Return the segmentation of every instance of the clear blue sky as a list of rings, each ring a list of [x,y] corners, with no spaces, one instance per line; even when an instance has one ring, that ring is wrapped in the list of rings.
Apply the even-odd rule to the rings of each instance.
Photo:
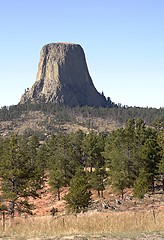
[[[0,107],[12,105],[18,103],[22,94],[27,87],[31,87],[35,81],[37,71],[40,52],[43,45],[52,42],[68,42],[79,43],[84,49],[90,74],[94,84],[99,92],[103,91],[106,97],[111,97],[111,100],[124,105],[146,107],[164,107],[164,0],[0,0]]]

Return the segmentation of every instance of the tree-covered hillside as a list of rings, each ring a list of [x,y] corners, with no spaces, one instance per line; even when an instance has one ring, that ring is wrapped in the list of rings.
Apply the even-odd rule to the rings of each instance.
[[[154,126],[154,122],[158,121],[163,122],[164,120],[164,109],[162,108],[158,109],[152,108],[128,107],[114,104],[112,108],[78,107],[74,107],[72,108],[55,104],[49,103],[43,103],[37,104],[28,103],[24,104],[20,104],[7,107],[2,107],[0,110],[0,129],[1,135],[7,135],[13,131],[20,133],[26,131],[27,133],[32,132],[40,132],[43,136],[44,134],[49,135],[59,131],[69,130],[72,126],[76,124],[78,128],[83,128],[95,130],[99,132],[109,132],[113,129],[124,125],[128,119],[136,119],[140,118],[144,120],[144,122],[150,126]],[[69,124],[69,126],[62,126],[65,124]],[[28,123],[32,120],[32,124]],[[112,125],[109,129],[109,127],[112,123]]]
[[[39,111],[45,114],[54,114],[58,113],[59,121],[74,121],[75,116],[81,115],[84,117],[100,117],[105,119],[108,118],[112,119],[121,123],[125,123],[129,118],[142,118],[147,124],[151,124],[155,119],[160,118],[164,119],[164,108],[157,109],[155,108],[130,107],[126,106],[116,105],[117,104],[113,105],[114,106],[110,108],[106,108],[100,107],[99,108],[93,107],[72,107],[61,106],[57,104],[49,103],[35,103],[37,104],[31,103],[27,103],[23,104],[14,105],[7,107],[5,106],[0,109],[0,121],[7,121],[12,120],[17,118],[22,114],[29,111]]]
[[[85,133],[79,130],[75,133],[67,134],[62,132],[50,136],[43,142],[39,141],[38,137],[34,135],[28,137],[24,135],[20,136],[16,134],[12,134],[8,137],[0,139],[0,167],[1,189],[1,206],[5,205],[8,212],[13,216],[16,211],[30,213],[32,209],[29,203],[29,197],[39,197],[38,190],[44,186],[45,180],[48,180],[51,187],[51,191],[57,194],[58,200],[60,200],[60,192],[63,187],[68,187],[70,190],[65,198],[69,210],[80,211],[87,208],[92,202],[91,191],[96,189],[98,197],[103,197],[103,192],[107,185],[112,186],[113,191],[120,193],[123,199],[125,189],[130,188],[134,190],[134,196],[142,199],[147,192],[154,193],[157,188],[164,192],[164,123],[156,122],[155,127],[147,126],[143,120],[139,119],[129,119],[126,123],[124,127],[119,128],[108,134],[91,131],[89,133]],[[81,197],[86,195],[86,198]]]

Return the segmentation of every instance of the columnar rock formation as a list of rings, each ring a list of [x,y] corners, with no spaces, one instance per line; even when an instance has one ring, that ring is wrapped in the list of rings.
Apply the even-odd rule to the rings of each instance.
[[[81,46],[77,44],[67,43],[52,43],[44,46],[41,51],[40,58],[36,80],[33,86],[29,89],[25,91],[21,98],[20,103],[24,103],[28,101],[35,102],[52,102],[70,106],[86,106],[84,105],[93,106],[108,106],[109,103],[102,94],[99,93],[94,86],[88,70],[85,58],[84,52]]]

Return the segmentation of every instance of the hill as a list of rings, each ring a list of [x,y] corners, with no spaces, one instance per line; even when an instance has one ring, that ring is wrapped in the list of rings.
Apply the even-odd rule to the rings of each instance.
[[[115,225],[118,228],[113,232],[132,231],[161,231],[163,227],[163,188],[164,184],[162,176],[163,170],[163,109],[135,108],[117,106],[112,108],[78,107],[70,107],[62,106],[52,103],[26,103],[8,107],[3,107],[0,111],[1,134],[4,138],[0,138],[1,142],[1,173],[3,173],[3,180],[15,181],[15,173],[17,177],[17,183],[12,189],[22,191],[22,182],[26,176],[29,181],[34,170],[40,169],[37,176],[44,180],[52,174],[53,180],[56,179],[58,184],[59,178],[66,181],[60,189],[61,197],[61,201],[57,200],[58,194],[57,190],[51,192],[49,186],[50,182],[46,181],[44,187],[40,189],[40,197],[30,201],[37,207],[32,212],[37,215],[29,217],[23,221],[26,227],[28,221],[39,222],[40,216],[46,215],[43,220],[49,219],[53,226],[44,222],[46,229],[51,234],[52,227],[61,220],[62,234],[66,224],[68,224],[68,232],[72,228],[74,234],[75,224],[78,219],[84,219],[83,222],[90,221],[92,215],[93,219],[90,224],[96,221],[99,225],[89,225],[88,233],[92,234],[92,230],[102,234],[102,227],[106,226],[104,233],[108,233]],[[65,214],[65,202],[63,198],[69,190],[69,184],[66,177],[73,178],[76,164],[83,166],[88,177],[88,182],[92,185],[91,189],[92,193],[92,203],[87,214],[70,216]],[[102,180],[106,185],[99,191],[104,192],[102,196],[98,197],[98,191],[97,186],[102,186]],[[58,208],[58,212],[54,218],[50,217],[52,207]],[[141,118],[145,121],[138,120],[125,122],[130,118]],[[109,171],[109,179],[104,171],[102,171],[99,179],[100,170]],[[81,131],[77,132],[78,129],[82,129],[86,133],[90,130],[90,134],[83,134]],[[136,197],[143,188],[144,196]],[[20,135],[24,134],[25,138],[14,134],[10,134],[17,131]],[[21,228],[22,221],[20,217],[14,222],[18,221]],[[94,168],[98,167],[97,175],[94,174]],[[63,133],[78,132],[75,134],[60,134]],[[26,174],[20,174],[27,168]],[[110,219],[106,225],[104,219]],[[135,228],[131,222],[135,220]],[[29,172],[29,164],[31,168],[33,170]],[[144,167],[145,179],[143,176],[143,169]],[[23,189],[23,196],[27,194]],[[97,134],[94,132],[100,132],[104,134]],[[35,228],[33,233],[35,232],[37,223],[35,223]],[[73,221],[70,227],[71,217]],[[114,225],[109,225],[112,221]],[[75,230],[79,233],[80,229]],[[35,135],[39,135],[37,139]],[[112,167],[112,171],[108,170]],[[8,175],[12,175],[11,179]],[[135,195],[133,191],[135,188]],[[86,232],[86,225],[84,229]]]
[[[130,107],[117,105],[111,108],[107,108],[99,107],[100,108],[84,106],[86,107],[75,107],[61,106],[57,104],[51,103],[27,103],[23,104],[13,105],[9,107],[2,107],[0,110],[0,136],[8,136],[12,132],[16,132],[19,134],[31,135],[29,134],[35,133],[42,138],[57,132],[74,132],[80,129],[85,132],[92,130],[99,132],[106,132],[108,133],[117,128],[124,125],[128,119],[133,118],[135,119],[140,118],[148,125],[152,126],[156,121],[164,122],[164,109],[162,108],[159,109],[151,108]]]

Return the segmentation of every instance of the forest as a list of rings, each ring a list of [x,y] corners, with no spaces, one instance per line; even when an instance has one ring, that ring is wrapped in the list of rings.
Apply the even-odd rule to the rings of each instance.
[[[82,107],[79,106],[75,107],[70,107],[52,103],[34,103],[28,102],[23,104],[12,105],[8,107],[5,106],[0,109],[0,121],[8,121],[19,118],[22,114],[30,111],[34,112],[39,111],[47,115],[52,115],[57,114],[57,118],[58,122],[69,122],[74,123],[77,116],[90,117],[108,119],[119,122],[120,124],[124,124],[129,118],[135,118],[135,119],[139,118],[143,119],[146,124],[152,125],[156,119],[164,120],[164,108],[158,108],[160,109],[153,108],[131,107],[113,103],[114,104],[107,108],[99,107],[100,108],[86,106]]]
[[[50,136],[44,141],[40,141],[36,135],[26,136],[20,135],[13,133],[8,137],[4,138],[0,138],[0,172],[1,184],[0,211],[9,213],[13,218],[16,212],[32,214],[34,206],[29,203],[29,198],[38,198],[40,191],[44,186],[45,182],[48,181],[52,192],[56,195],[59,201],[62,187],[69,187],[69,190],[65,197],[66,204],[69,211],[78,212],[85,210],[92,204],[92,189],[97,190],[97,197],[103,197],[103,190],[109,185],[124,198],[124,192],[126,188],[132,188],[136,197],[142,199],[147,192],[155,193],[156,188],[160,188],[164,193],[164,125],[163,121],[156,121],[153,127],[148,125],[141,119],[134,119],[132,118],[126,121],[125,125],[115,130],[111,134],[99,133],[92,131],[85,133],[80,130],[75,133],[68,134],[66,133],[57,133]]]

